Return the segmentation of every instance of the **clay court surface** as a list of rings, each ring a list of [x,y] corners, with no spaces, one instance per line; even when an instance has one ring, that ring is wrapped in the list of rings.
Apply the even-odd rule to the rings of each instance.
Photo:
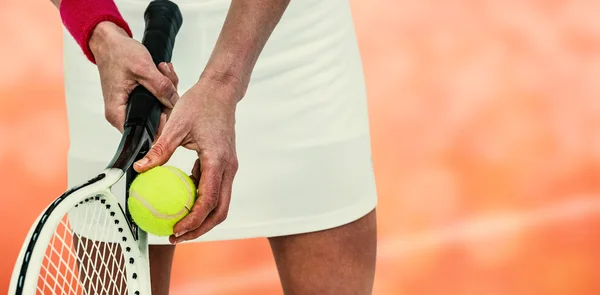
[[[600,1],[512,1],[456,1],[354,0],[353,8],[368,83],[375,167],[379,190],[380,253],[375,291],[376,295],[595,295],[600,294],[600,110]],[[62,85],[61,23],[54,7],[46,0],[0,0],[0,153],[3,241],[0,245],[0,290],[7,289],[10,272],[25,233],[41,209],[66,188],[67,127]],[[267,242],[261,239],[180,246],[176,255],[172,294],[250,295],[281,294]]]

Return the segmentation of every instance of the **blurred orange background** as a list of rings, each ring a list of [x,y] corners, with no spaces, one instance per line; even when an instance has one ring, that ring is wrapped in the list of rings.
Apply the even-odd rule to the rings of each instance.
[[[517,295],[600,294],[600,157],[600,2],[579,0],[502,0],[460,1],[352,0],[352,4],[367,78],[372,127],[374,159],[379,192],[380,245],[375,295],[489,295],[504,294]],[[56,9],[46,0],[0,0],[0,57],[0,155],[2,198],[5,203],[0,209],[5,239],[1,245],[0,290],[6,290],[16,255],[29,226],[43,207],[66,188],[67,127],[62,82],[61,24]],[[172,294],[282,294],[266,240],[245,240],[180,246],[176,255]]]

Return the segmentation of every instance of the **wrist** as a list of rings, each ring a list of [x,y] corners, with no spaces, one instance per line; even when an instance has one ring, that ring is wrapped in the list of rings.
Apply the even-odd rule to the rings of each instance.
[[[82,49],[87,58],[95,64],[95,60],[90,47],[90,42],[91,36],[97,28],[104,28],[106,24],[99,26],[97,24],[110,22],[126,31],[127,35],[132,36],[130,28],[119,12],[114,0],[61,0],[59,9],[62,21],[65,27],[70,33],[74,39]],[[94,41],[94,46],[98,43]],[[102,30],[98,30],[100,33]]]
[[[204,84],[208,84],[211,86],[226,92],[227,95],[224,96],[236,103],[240,101],[244,97],[248,84],[244,78],[239,75],[229,71],[221,71],[211,70],[205,69],[201,75],[199,80],[197,84],[203,85]]]
[[[129,37],[128,33],[122,28],[116,24],[110,21],[103,21],[98,23],[91,33],[88,45],[93,56],[96,57],[102,54],[103,52],[111,47],[110,43],[111,44],[116,37],[123,36]]]
[[[244,94],[249,83],[254,65],[253,60],[243,47],[231,46],[228,47],[223,47],[215,48],[201,76],[201,78],[213,80],[222,84],[228,87],[232,87],[240,90]]]

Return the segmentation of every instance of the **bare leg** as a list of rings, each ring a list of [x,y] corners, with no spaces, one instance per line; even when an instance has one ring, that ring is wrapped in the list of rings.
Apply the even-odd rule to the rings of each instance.
[[[150,269],[151,275],[152,295],[168,295],[169,293],[170,281],[173,257],[174,257],[175,245],[150,245],[149,249]]]
[[[376,230],[376,214],[374,210],[365,216],[351,223],[332,229],[317,232],[287,236],[270,238],[269,242],[275,259],[285,295],[368,295],[372,293],[375,270],[377,237]]]

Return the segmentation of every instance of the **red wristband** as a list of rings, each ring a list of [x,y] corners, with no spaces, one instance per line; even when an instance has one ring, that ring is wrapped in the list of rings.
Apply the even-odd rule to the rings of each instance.
[[[91,62],[95,64],[95,59],[89,47],[89,40],[96,26],[103,21],[109,21],[124,29],[127,34],[131,37],[132,33],[128,25],[119,12],[117,7],[113,0],[62,0],[60,6],[60,13],[63,24],[83,50],[84,53]]]

